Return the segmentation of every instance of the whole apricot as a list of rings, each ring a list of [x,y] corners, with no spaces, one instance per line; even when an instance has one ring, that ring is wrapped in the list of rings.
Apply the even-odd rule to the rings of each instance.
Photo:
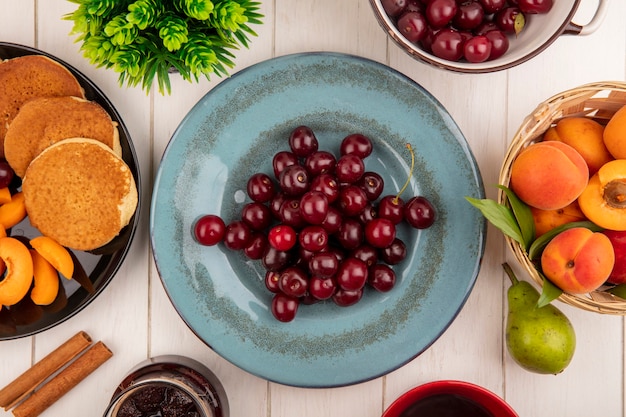
[[[607,280],[613,268],[615,261],[615,255],[611,242],[607,236],[599,232],[594,232],[584,227],[576,227],[564,231],[555,236],[546,246],[541,257],[541,265],[544,275],[553,283],[565,292],[572,294],[583,294],[596,290]]]
[[[554,210],[542,210],[534,207],[530,207],[535,227],[535,238],[539,237],[550,230],[559,226],[569,223],[588,220],[580,208],[578,202],[574,201],[566,207]]]
[[[566,117],[558,121],[554,126],[549,128],[544,134],[544,141],[549,141],[553,140],[565,143],[573,147],[583,158],[587,164],[590,176],[594,173],[603,165],[613,159],[614,159],[605,146],[603,136],[604,126],[592,119],[587,117]]]
[[[606,147],[611,154],[616,159],[626,159],[626,106],[623,106],[610,118],[604,130],[603,139]]]
[[[613,160],[602,166],[590,179],[586,187],[577,200],[582,211],[589,220],[595,223],[602,228],[621,231],[626,230],[626,160]]]
[[[589,171],[586,163],[582,156],[571,146],[557,141],[544,141],[531,144],[519,153],[511,165],[510,187],[521,200],[530,206],[544,210],[556,210],[564,207],[576,200],[585,187],[589,177]]]

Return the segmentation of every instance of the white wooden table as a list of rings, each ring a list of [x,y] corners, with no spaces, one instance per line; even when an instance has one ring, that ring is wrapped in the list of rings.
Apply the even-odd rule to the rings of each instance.
[[[556,304],[569,316],[577,331],[578,345],[572,364],[559,376],[541,376],[523,371],[508,356],[503,341],[507,283],[500,264],[510,257],[500,233],[490,227],[482,268],[473,292],[455,322],[425,353],[401,368],[385,376],[359,385],[329,389],[301,389],[271,383],[251,375],[222,359],[192,334],[177,314],[165,294],[150,254],[148,222],[152,181],[168,139],[189,109],[221,79],[192,85],[175,78],[171,97],[118,86],[116,73],[91,67],[68,35],[72,24],[60,18],[77,6],[65,0],[0,0],[0,40],[37,47],[72,64],[97,83],[114,103],[129,128],[139,159],[145,190],[139,230],[125,264],[105,291],[78,315],[50,330],[33,337],[0,343],[0,387],[4,385],[80,329],[87,331],[95,340],[103,340],[116,355],[43,414],[47,416],[101,416],[118,382],[135,364],[149,357],[164,354],[185,355],[205,363],[219,376],[227,391],[232,417],[354,416],[377,417],[401,393],[424,382],[443,379],[458,379],[480,384],[505,398],[521,416],[534,417],[549,415],[555,417],[626,416],[624,397],[625,387],[624,318],[579,311],[561,303]],[[413,78],[442,102],[463,131],[478,161],[489,198],[495,197],[495,185],[504,151],[524,117],[540,102],[557,93],[589,82],[626,79],[626,1],[612,0],[604,23],[594,34],[585,37],[563,36],[539,56],[515,68],[493,74],[471,75],[449,73],[415,61],[388,40],[373,16],[368,0],[263,0],[264,25],[259,27],[250,49],[238,53],[236,71],[260,61],[290,53],[323,50],[355,54],[383,62]],[[597,0],[583,0],[577,17],[584,24]]]

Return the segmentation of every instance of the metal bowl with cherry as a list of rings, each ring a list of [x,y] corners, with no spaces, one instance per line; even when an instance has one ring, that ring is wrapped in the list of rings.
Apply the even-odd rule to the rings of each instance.
[[[369,0],[378,22],[395,44],[416,59],[442,69],[463,73],[487,73],[511,68],[529,60],[545,50],[562,35],[587,35],[593,33],[601,24],[606,12],[608,0],[599,0],[593,14],[585,24],[574,23],[579,6],[584,0]]]

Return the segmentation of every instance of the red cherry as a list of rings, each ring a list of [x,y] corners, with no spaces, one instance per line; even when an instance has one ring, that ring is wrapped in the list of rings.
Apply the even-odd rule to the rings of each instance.
[[[213,215],[204,215],[197,220],[194,226],[194,236],[197,242],[206,246],[211,246],[215,245],[223,240],[225,233],[225,224],[219,216]]]
[[[299,126],[293,130],[289,138],[289,146],[294,154],[299,157],[306,157],[316,151],[317,151],[319,145],[315,135],[311,128],[304,126]]]
[[[291,152],[286,151],[282,151],[275,154],[272,161],[273,171],[276,179],[279,179],[282,172],[286,167],[293,165],[297,165],[299,162],[297,156]]]
[[[299,303],[298,298],[285,295],[286,294],[279,293],[274,295],[271,306],[271,311],[274,317],[278,320],[282,322],[288,322],[292,321],[295,317],[298,309]]]
[[[493,60],[498,58],[504,54],[508,50],[509,46],[509,42],[508,38],[502,31],[498,30],[491,30],[484,35],[491,41],[492,46],[490,55],[488,59]]]
[[[257,260],[262,258],[266,251],[268,243],[267,238],[264,234],[260,233],[254,233],[251,238],[248,244],[244,249],[244,254],[250,259]]]
[[[396,277],[395,272],[388,266],[384,264],[377,264],[370,267],[368,275],[368,282],[372,287],[378,291],[383,292],[387,292],[391,290],[395,285]]]
[[[280,272],[276,271],[267,271],[265,275],[265,280],[264,278],[265,285],[268,290],[273,293],[277,293],[280,292],[279,284],[280,276]]]
[[[553,0],[518,0],[517,3],[518,6],[522,12],[532,14],[540,14],[549,12],[553,4]]]
[[[366,136],[359,133],[347,135],[342,141],[340,148],[340,154],[343,155],[349,154],[353,154],[363,159],[370,155],[372,151],[373,147],[371,140]]]
[[[280,290],[286,295],[296,297],[303,297],[307,291],[308,285],[308,280],[304,271],[297,267],[288,267],[280,274],[279,283]]]
[[[297,235],[295,231],[292,227],[288,225],[282,224],[274,227],[269,231],[268,236],[268,240],[271,246],[280,251],[287,251],[291,249],[296,244],[297,240]]]
[[[275,193],[275,186],[271,179],[267,174],[261,173],[257,173],[250,177],[247,184],[247,190],[248,194],[253,201],[264,203],[270,201],[273,197]]]
[[[436,211],[430,202],[425,197],[417,196],[410,199],[405,206],[405,218],[409,224],[415,228],[422,229],[428,228],[434,223],[436,216]]]
[[[325,278],[314,276],[309,280],[309,293],[315,298],[319,300],[324,300],[328,299],[333,296],[337,288],[335,283],[332,278]]]
[[[364,173],[364,164],[362,159],[356,155],[352,154],[347,154],[340,157],[337,162],[335,169],[335,175],[339,183],[353,183],[358,181]]]
[[[325,219],[327,215],[329,206],[328,200],[325,194],[320,191],[308,191],[301,197],[300,204],[300,213],[305,222],[320,225]]]
[[[333,296],[332,295],[332,299],[339,307],[347,307],[356,304],[362,298],[363,294],[363,289],[355,290],[346,290],[339,287]]]
[[[367,280],[368,270],[366,263],[359,259],[355,258],[346,258],[339,266],[336,276],[337,283],[343,290],[354,291],[362,289]]]
[[[469,62],[476,63],[483,62],[489,59],[491,52],[492,44],[486,36],[475,36],[466,41],[464,47],[464,55],[465,59]]]
[[[240,220],[236,220],[227,225],[225,231],[224,239],[224,243],[229,249],[234,250],[241,250],[245,248],[248,244],[252,236],[252,231],[246,223]]]
[[[383,218],[389,219],[395,224],[399,224],[404,218],[404,201],[398,197],[389,195],[382,198],[379,203],[378,208],[378,217]]]
[[[372,220],[365,225],[364,235],[367,242],[371,245],[377,248],[384,248],[390,245],[395,238],[396,234],[395,225],[391,220],[384,218],[377,218]]]

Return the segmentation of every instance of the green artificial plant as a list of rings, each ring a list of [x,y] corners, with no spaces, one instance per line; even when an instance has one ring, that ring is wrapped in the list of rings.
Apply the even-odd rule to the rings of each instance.
[[[249,0],[67,0],[79,5],[75,11],[66,15],[64,19],[73,21],[72,35],[76,35],[76,41],[82,43],[80,48],[86,58],[95,66],[109,68],[119,73],[119,85],[140,86],[148,92],[156,78],[160,94],[171,93],[170,72],[177,72],[187,81],[197,81],[203,77],[209,79],[211,74],[227,77],[229,68],[233,67],[234,51],[241,46],[248,47],[249,35],[256,36],[250,25],[262,23],[259,11],[260,2]]]

